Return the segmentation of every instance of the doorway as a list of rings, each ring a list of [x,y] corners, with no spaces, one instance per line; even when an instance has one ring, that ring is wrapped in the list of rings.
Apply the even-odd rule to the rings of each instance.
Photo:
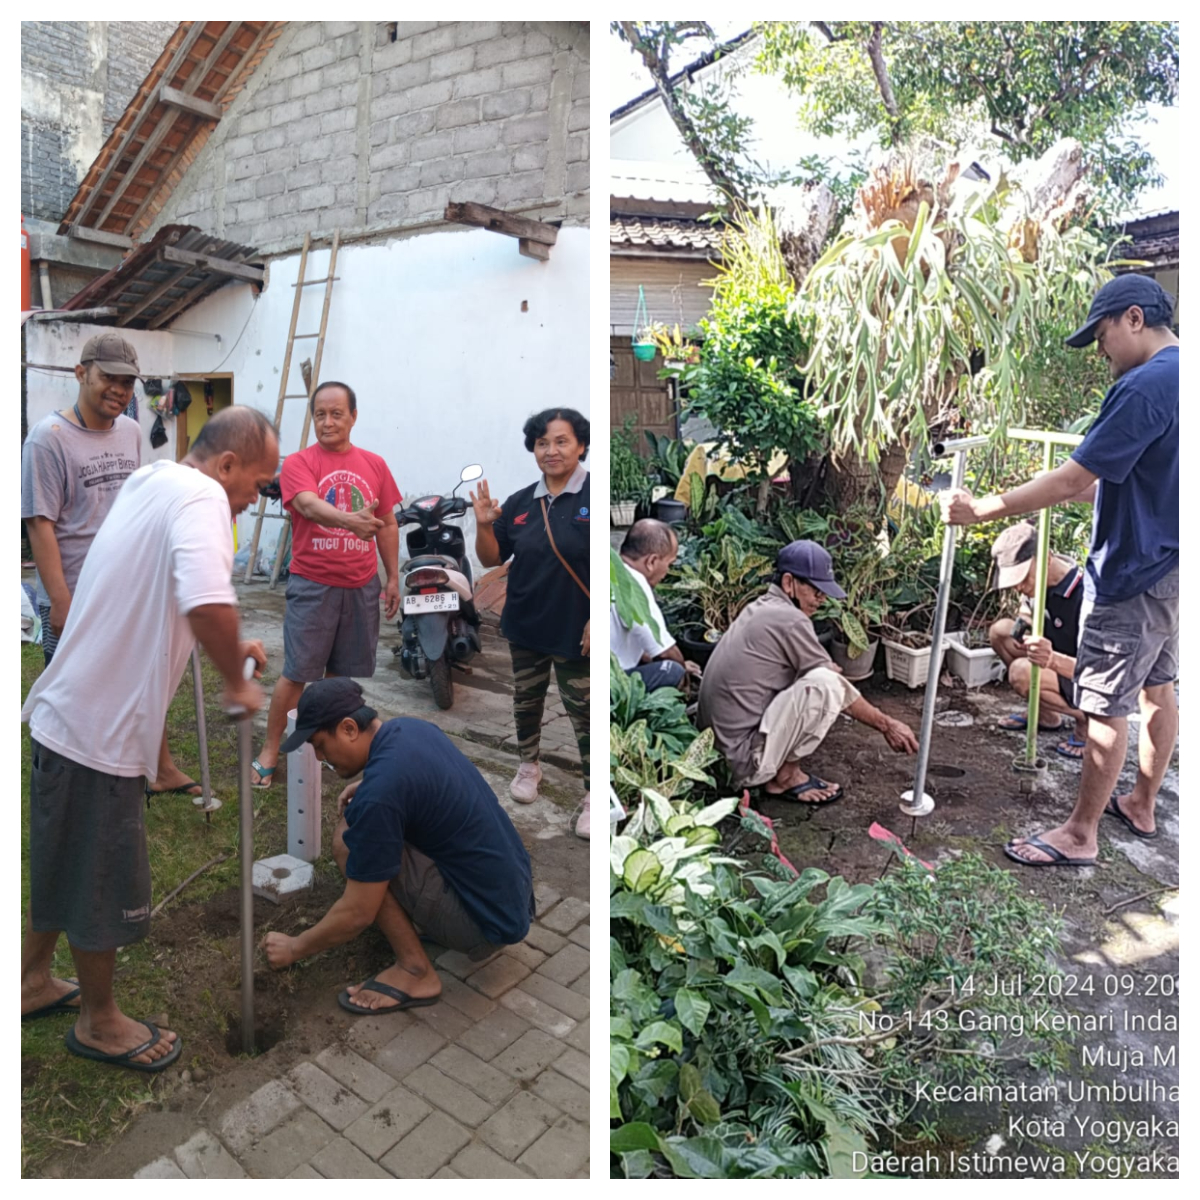
[[[191,404],[176,416],[177,450],[177,461],[182,461],[210,416],[233,404],[233,374],[226,374],[180,380],[191,394]]]

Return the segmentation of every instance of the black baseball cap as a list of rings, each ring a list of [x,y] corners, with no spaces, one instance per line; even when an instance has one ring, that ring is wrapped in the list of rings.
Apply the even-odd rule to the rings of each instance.
[[[779,551],[776,561],[776,570],[807,581],[828,596],[837,599],[845,599],[846,593],[833,579],[831,555],[818,543],[807,540],[797,540],[786,545]]]
[[[1028,522],[1022,522],[1005,529],[995,540],[990,552],[996,567],[996,581],[992,590],[1013,589],[1026,578],[1037,549],[1037,528]]]
[[[1174,310],[1174,297],[1163,289],[1152,277],[1136,274],[1127,274],[1115,277],[1099,289],[1093,300],[1085,323],[1065,340],[1067,345],[1076,348],[1085,347],[1095,341],[1096,329],[1102,319],[1121,314],[1133,306],[1141,307],[1148,325],[1167,325]]]
[[[310,740],[314,733],[335,724],[365,707],[361,685],[351,679],[340,677],[320,679],[309,685],[302,694],[297,708],[296,729],[281,745],[281,753],[288,754],[298,749]]]

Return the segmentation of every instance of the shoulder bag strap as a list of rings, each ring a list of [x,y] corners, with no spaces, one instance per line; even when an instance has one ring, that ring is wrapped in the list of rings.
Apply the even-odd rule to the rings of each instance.
[[[570,576],[586,596],[590,599],[590,593],[587,587],[563,557],[559,551],[555,543],[548,518],[548,512],[545,499],[543,496],[540,500],[540,506],[544,524],[551,548]]]

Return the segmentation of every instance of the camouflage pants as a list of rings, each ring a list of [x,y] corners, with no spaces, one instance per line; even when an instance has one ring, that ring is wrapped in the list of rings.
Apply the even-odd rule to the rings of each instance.
[[[579,747],[584,783],[588,783],[590,763],[589,712],[590,680],[589,675],[590,659],[573,659],[545,654],[510,643],[514,680],[514,719],[520,757],[523,762],[536,762],[538,758],[545,699],[553,670],[564,707],[573,727]]]

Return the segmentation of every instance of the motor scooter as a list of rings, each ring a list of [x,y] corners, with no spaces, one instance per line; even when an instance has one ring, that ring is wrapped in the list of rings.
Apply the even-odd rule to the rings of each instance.
[[[450,496],[433,495],[421,497],[396,512],[398,526],[416,526],[405,533],[408,559],[403,566],[402,620],[398,623],[403,643],[397,650],[401,672],[414,679],[429,678],[435,702],[441,710],[450,708],[453,701],[452,667],[463,668],[481,648],[478,615],[474,607],[472,572],[461,526],[445,522],[466,513],[468,500],[454,495],[457,487],[482,477],[484,469],[477,463],[464,468]]]

